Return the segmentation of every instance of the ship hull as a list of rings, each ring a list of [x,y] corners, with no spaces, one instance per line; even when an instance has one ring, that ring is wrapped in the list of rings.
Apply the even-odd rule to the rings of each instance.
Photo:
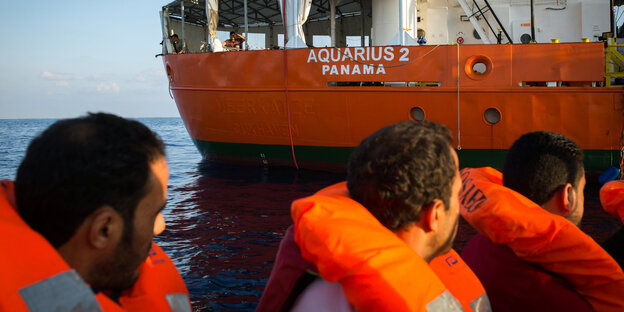
[[[345,48],[281,50],[167,55],[163,57],[172,93],[189,134],[205,158],[219,161],[265,165],[281,165],[330,170],[343,170],[351,150],[364,138],[382,127],[399,121],[423,118],[443,123],[452,131],[462,166],[501,166],[507,148],[523,133],[539,130],[559,132],[572,138],[585,150],[587,170],[601,170],[618,163],[622,125],[622,88],[595,87],[604,80],[604,49],[601,43],[575,43],[567,44],[493,45]]]

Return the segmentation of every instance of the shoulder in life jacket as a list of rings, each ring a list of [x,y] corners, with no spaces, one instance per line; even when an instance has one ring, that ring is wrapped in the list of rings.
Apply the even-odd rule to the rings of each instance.
[[[624,223],[624,181],[618,180],[616,181],[611,181],[602,186],[600,190],[600,200],[604,210],[610,214],[618,218]]]
[[[624,274],[615,260],[590,237],[564,218],[550,213],[517,192],[502,186],[502,174],[493,168],[481,168],[479,169],[462,169],[461,174],[463,185],[460,195],[460,213],[470,224],[494,243],[507,245],[517,257],[529,262],[538,263],[544,268],[569,282],[574,288],[591,306],[596,311],[624,311]]]
[[[484,312],[491,311],[489,299],[482,284],[474,273],[455,250],[451,249],[450,251],[443,255],[437,257],[432,260],[429,265],[450,292],[461,304],[465,311]]]
[[[291,212],[295,226],[295,239],[301,250],[302,256],[316,265],[323,279],[330,282],[340,282],[344,290],[347,300],[360,311],[462,311],[461,306],[445,287],[426,262],[405,243],[380,223],[367,209],[348,197],[347,184],[343,182],[324,189],[312,196],[294,201],[291,207]]]
[[[102,293],[94,294],[91,289],[73,269],[68,265],[47,240],[28,226],[16,211],[13,184],[9,181],[0,181],[0,247],[3,251],[0,255],[0,275],[2,279],[0,286],[0,311],[165,311],[191,311],[187,288],[170,258],[154,242],[148,258],[141,266],[139,278],[131,289],[123,291],[118,304]]]

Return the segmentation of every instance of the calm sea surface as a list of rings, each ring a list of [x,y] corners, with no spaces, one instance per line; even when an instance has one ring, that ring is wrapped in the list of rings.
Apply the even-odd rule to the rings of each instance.
[[[167,227],[164,233],[155,238],[176,263],[188,286],[195,311],[254,311],[269,275],[279,242],[285,230],[291,223],[289,212],[290,203],[295,199],[307,196],[326,186],[343,180],[345,175],[312,171],[299,171],[288,168],[264,168],[227,165],[204,162],[190,139],[180,118],[150,118],[138,119],[159,134],[166,143],[170,175],[167,207],[164,211]],[[31,139],[55,121],[46,119],[31,119],[27,120],[0,120],[0,179],[14,179],[16,170]],[[603,212],[598,201],[598,187],[590,184],[586,190],[586,205],[582,228],[599,243],[605,240],[621,226],[620,222]],[[455,246],[459,251],[476,232],[462,220]]]

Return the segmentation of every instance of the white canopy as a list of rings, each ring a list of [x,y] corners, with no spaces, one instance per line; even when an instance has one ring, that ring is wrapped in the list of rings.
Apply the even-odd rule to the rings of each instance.
[[[213,52],[219,52],[223,50],[221,44],[216,34],[219,16],[218,15],[218,0],[206,0],[206,14],[208,23],[209,41]]]
[[[417,45],[417,12],[418,10],[417,1],[407,0],[376,0],[372,2],[372,11],[376,13],[372,17],[373,39],[373,45],[378,45],[382,46],[389,45]]]
[[[303,30],[303,25],[307,19],[311,8],[312,0],[278,0],[283,18],[285,15],[285,30],[287,35],[285,48],[306,48],[305,36]],[[287,14],[283,14],[285,10]],[[283,9],[285,5],[286,10]]]

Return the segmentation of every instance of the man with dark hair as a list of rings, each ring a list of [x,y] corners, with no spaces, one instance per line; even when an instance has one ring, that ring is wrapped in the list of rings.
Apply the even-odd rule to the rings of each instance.
[[[183,42],[181,41],[180,40],[178,35],[176,34],[172,34],[174,35],[169,36],[169,38],[172,44],[175,54],[182,54],[184,51]]]
[[[441,124],[431,122],[415,123],[410,121],[387,127],[364,139],[351,155],[348,163],[347,184],[350,196],[365,207],[386,227],[403,239],[427,261],[450,250],[457,231],[458,215],[449,209],[459,207],[451,204],[453,186],[461,185],[458,176],[458,162],[456,153],[450,146],[452,139],[450,131]],[[412,232],[423,226],[418,223],[428,211],[434,211],[442,207],[449,213],[442,231],[437,236],[414,238]]]
[[[540,131],[523,134],[510,148],[506,157],[502,174],[490,168],[462,170],[463,188],[460,197],[462,204],[461,215],[480,232],[463,249],[462,256],[482,282],[488,294],[494,311],[603,311],[623,308],[614,301],[613,293],[624,294],[622,287],[622,274],[613,260],[588,236],[578,228],[583,214],[585,178],[583,163],[583,151],[570,139],[558,133]],[[608,285],[603,289],[597,290],[595,285]]]
[[[236,33],[235,31],[231,31],[230,34],[230,38],[222,43],[223,47],[232,50],[237,51],[242,50],[243,44],[244,41],[245,43],[246,38],[240,34]]]
[[[503,167],[503,185],[523,195],[553,214],[563,216],[575,225],[579,227],[584,209],[584,189],[586,182],[583,161],[583,152],[574,141],[558,133],[539,131],[525,134],[515,141],[509,150]]]
[[[14,296],[3,303],[26,304],[31,310],[33,306],[47,306],[51,311],[55,305],[63,306],[60,310],[93,305],[94,295],[101,307],[105,308],[113,302],[128,310],[138,307],[184,311],[190,308],[186,288],[173,263],[151,239],[165,228],[161,211],[165,206],[168,175],[164,144],[157,135],[141,123],[102,113],[77,118],[58,121],[32,140],[18,169],[15,184],[15,201],[9,200],[9,205],[0,205],[1,212],[12,217],[4,220],[20,225],[24,222],[31,228],[13,227],[31,237],[33,230],[46,239],[33,238],[16,247],[8,236],[14,233],[3,233],[0,244],[5,252],[16,256],[11,267],[4,265],[5,269],[14,270],[29,251],[39,248],[46,250],[37,256],[50,259],[42,262],[60,268],[48,271],[32,266],[35,275],[11,280],[3,279],[2,297]],[[49,273],[58,273],[54,277],[70,274],[76,281],[52,298],[45,296],[45,281],[50,281]],[[0,199],[12,197],[11,184],[4,181]],[[162,283],[162,287],[151,288],[147,293],[142,293],[150,283]],[[84,282],[90,285],[93,293],[84,290]],[[82,295],[72,297],[72,293],[82,293]],[[20,297],[12,293],[18,289]]]
[[[295,225],[288,230],[280,246],[275,265],[257,311],[285,311],[293,307],[293,311],[345,311],[353,308],[373,310],[380,309],[387,310],[422,309],[426,307],[429,311],[461,311],[461,305],[446,288],[426,263],[450,250],[457,230],[460,182],[457,156],[451,145],[452,138],[449,129],[440,124],[426,121],[422,122],[403,122],[385,127],[362,141],[351,154],[348,165],[347,181],[325,188],[313,196],[294,201],[291,210]],[[305,272],[317,272],[311,275]]]

